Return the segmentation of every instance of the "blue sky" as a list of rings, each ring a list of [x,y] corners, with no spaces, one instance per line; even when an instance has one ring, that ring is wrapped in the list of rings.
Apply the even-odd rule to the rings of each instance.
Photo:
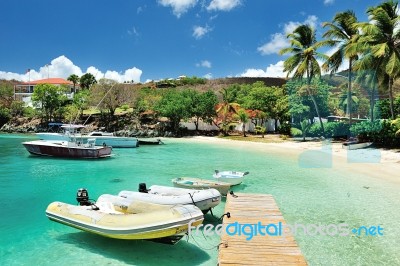
[[[282,71],[282,62],[286,57],[277,55],[277,51],[288,45],[286,34],[302,23],[308,23],[315,26],[319,39],[324,31],[321,26],[321,22],[330,21],[336,13],[350,9],[354,11],[360,21],[367,21],[366,9],[382,2],[367,0],[180,0],[70,0],[66,1],[46,0],[35,1],[19,0],[1,0],[0,30],[2,37],[0,44],[0,78],[22,80],[26,81],[50,77],[67,77],[71,74],[81,75],[88,72],[93,74],[97,79],[105,77],[123,81],[143,82],[168,78],[175,78],[181,75],[211,78],[246,76],[287,76]],[[27,69],[31,69],[28,75]]]

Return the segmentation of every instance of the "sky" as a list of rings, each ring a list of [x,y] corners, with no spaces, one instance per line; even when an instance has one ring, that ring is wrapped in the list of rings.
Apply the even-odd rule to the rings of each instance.
[[[286,35],[294,30],[298,25],[306,23],[315,27],[319,41],[325,30],[322,26],[323,22],[331,21],[336,13],[352,9],[360,21],[367,21],[366,9],[378,5],[382,1],[362,0],[112,0],[39,0],[0,0],[0,33],[2,37],[0,41],[0,79],[27,81],[57,77],[66,78],[73,73],[80,76],[86,73],[92,73],[96,79],[107,78],[121,82],[130,81],[143,83],[153,80],[176,78],[182,75],[201,77],[211,79],[229,77],[286,77],[287,73],[283,73],[283,62],[287,57],[278,54],[279,50],[289,45]]]

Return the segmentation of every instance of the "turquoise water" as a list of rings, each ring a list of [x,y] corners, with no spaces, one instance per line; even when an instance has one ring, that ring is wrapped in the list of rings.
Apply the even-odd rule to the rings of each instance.
[[[399,225],[400,217],[399,208],[400,204],[399,185],[363,175],[351,174],[332,167],[324,168],[303,168],[295,157],[281,155],[267,150],[259,151],[211,143],[195,142],[189,139],[165,139],[166,145],[140,147],[136,149],[114,149],[115,157],[101,160],[71,160],[37,157],[29,155],[20,142],[35,138],[27,135],[0,135],[0,198],[3,212],[0,221],[0,265],[80,265],[84,263],[91,265],[216,265],[218,252],[215,247],[219,242],[219,236],[207,237],[197,235],[172,246],[146,241],[129,241],[109,239],[83,232],[48,220],[43,212],[51,201],[61,201],[75,204],[75,194],[78,188],[85,187],[93,199],[104,193],[113,194],[125,189],[136,190],[139,183],[169,185],[172,178],[183,176],[211,178],[214,169],[220,169],[250,171],[243,184],[234,188],[235,192],[268,193],[274,196],[288,224],[336,224],[344,222],[354,227],[376,225],[384,228],[384,236],[313,236],[297,235],[296,240],[310,265],[400,265]],[[217,218],[224,213],[224,207],[222,203],[213,212]],[[206,222],[215,222],[215,218],[207,213]]]

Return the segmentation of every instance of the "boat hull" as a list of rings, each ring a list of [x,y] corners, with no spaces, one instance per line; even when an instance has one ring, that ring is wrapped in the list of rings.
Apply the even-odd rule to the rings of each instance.
[[[102,147],[96,146],[92,147],[74,146],[71,147],[62,142],[58,143],[56,142],[50,143],[46,143],[42,141],[33,141],[29,142],[24,142],[23,145],[29,153],[34,155],[59,157],[66,158],[79,158],[88,159],[103,158],[111,156],[112,148],[108,146]]]
[[[354,142],[347,142],[349,143],[344,143],[342,144],[342,148],[349,150],[361,149],[366,148],[372,145],[372,142],[360,142],[362,143]]]
[[[218,190],[221,194],[222,195],[227,195],[230,189],[231,185],[231,184],[227,183],[208,180],[198,178],[184,177],[180,177],[182,178],[178,178],[172,179],[172,184],[173,182],[174,187],[190,189],[202,189],[200,190],[212,188]]]
[[[169,209],[155,211],[147,213],[107,213],[106,211],[96,210],[91,206],[77,206],[59,202],[53,202],[46,208],[46,215],[50,220],[88,232],[111,238],[132,240],[147,239],[161,239],[174,236],[180,236],[187,232],[190,224],[194,226],[201,224],[204,218],[202,214],[199,210],[187,210],[187,206],[179,206]]]

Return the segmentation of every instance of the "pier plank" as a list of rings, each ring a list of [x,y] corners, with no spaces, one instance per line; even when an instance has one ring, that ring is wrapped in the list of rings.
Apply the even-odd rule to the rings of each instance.
[[[221,240],[221,244],[219,248],[218,266],[249,265],[308,265],[293,236],[285,231],[283,235],[277,236],[261,235],[259,234],[252,236],[251,240],[245,240],[248,236],[241,234],[229,235],[225,232],[222,233]],[[278,225],[279,221],[284,226],[286,223],[272,195],[264,194],[253,194],[237,193],[235,196],[227,195],[225,209],[225,213],[229,211],[231,218],[224,217],[223,221],[224,227],[234,223],[243,224],[258,224],[265,225],[273,223]]]

